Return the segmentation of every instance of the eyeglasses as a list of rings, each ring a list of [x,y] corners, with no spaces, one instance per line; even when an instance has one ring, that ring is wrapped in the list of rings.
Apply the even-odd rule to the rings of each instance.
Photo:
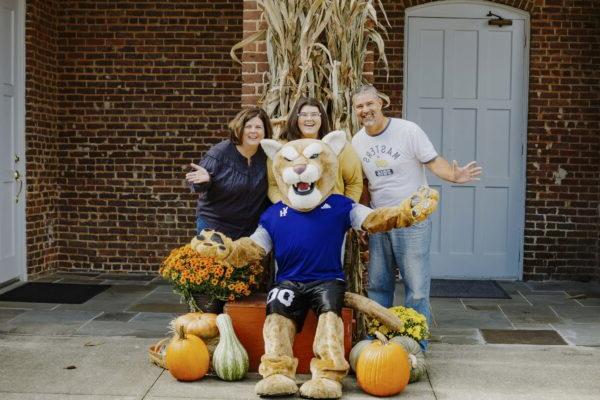
[[[297,115],[301,118],[317,118],[321,116],[321,113],[315,112],[309,113],[301,112]]]

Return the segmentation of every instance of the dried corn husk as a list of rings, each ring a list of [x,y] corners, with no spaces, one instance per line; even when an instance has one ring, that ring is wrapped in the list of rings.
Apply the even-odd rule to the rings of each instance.
[[[378,18],[376,5],[389,25],[381,0],[256,0],[262,11],[261,20],[265,22],[265,27],[237,44],[231,50],[232,58],[239,62],[236,51],[253,42],[265,40],[269,70],[263,76],[263,90],[260,103],[273,120],[287,119],[294,104],[301,96],[310,96],[322,102],[328,112],[332,129],[340,129],[352,134],[360,128],[351,107],[351,94],[354,89],[367,82],[363,74],[363,66],[369,49],[374,48],[387,71],[388,66],[382,34],[385,34],[385,28]]]

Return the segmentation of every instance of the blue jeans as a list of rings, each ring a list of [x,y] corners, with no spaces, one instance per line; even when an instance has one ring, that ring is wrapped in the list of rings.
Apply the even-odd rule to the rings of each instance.
[[[198,216],[197,217],[196,224],[196,228],[197,234],[201,234],[199,233],[204,229],[208,229],[208,225],[207,223],[202,217]]]
[[[405,286],[404,306],[412,308],[424,315],[427,319],[427,323],[431,327],[431,314],[429,297],[431,277],[430,270],[429,250],[431,239],[432,224],[430,218],[422,222],[407,228],[394,229],[388,232],[371,234],[369,238],[370,261],[369,266],[368,297],[387,308],[393,306],[395,286],[396,267],[398,267]]]

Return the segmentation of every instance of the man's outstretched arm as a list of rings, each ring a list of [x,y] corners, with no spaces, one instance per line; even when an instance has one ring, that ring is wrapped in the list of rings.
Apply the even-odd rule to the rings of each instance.
[[[438,156],[431,161],[425,164],[435,175],[449,182],[458,183],[467,183],[473,181],[478,180],[482,172],[482,168],[477,165],[476,161],[473,161],[461,168],[455,160],[451,164],[441,156]]]

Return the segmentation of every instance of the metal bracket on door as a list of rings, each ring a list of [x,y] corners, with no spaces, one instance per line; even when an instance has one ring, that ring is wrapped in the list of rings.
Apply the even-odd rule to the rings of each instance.
[[[497,17],[489,20],[488,23],[489,25],[501,27],[506,26],[511,26],[513,21],[509,19],[506,19],[498,15],[494,14],[493,14],[490,10],[486,16],[489,17]]]

